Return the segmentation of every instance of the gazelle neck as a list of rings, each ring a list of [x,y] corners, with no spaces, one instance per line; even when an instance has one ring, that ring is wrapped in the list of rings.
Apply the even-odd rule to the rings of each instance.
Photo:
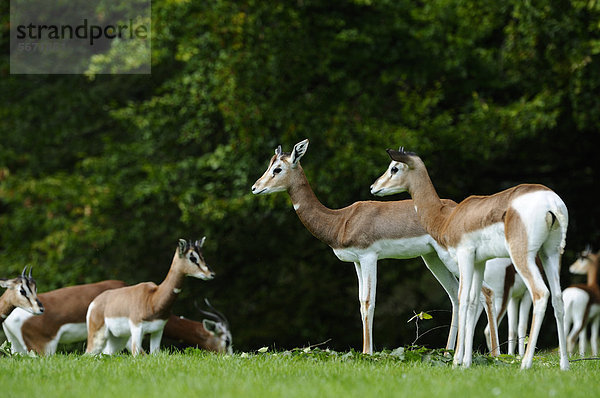
[[[3,322],[10,314],[15,308],[15,306],[11,304],[10,303],[7,296],[10,294],[7,290],[1,297],[0,295],[0,326]]]
[[[443,211],[445,206],[439,197],[424,165],[422,164],[413,170],[409,187],[409,192],[413,200],[420,221],[430,235],[437,237],[440,226],[447,218],[447,212]]]
[[[152,299],[154,308],[161,313],[160,319],[167,319],[170,313],[171,308],[181,289],[185,275],[177,268],[178,253],[175,253],[172,264],[166,277],[158,287],[158,288]]]
[[[331,222],[337,218],[334,210],[328,208],[320,202],[314,193],[300,165],[299,164],[293,182],[288,189],[288,193],[292,201],[295,210],[299,218],[306,228],[317,238],[331,246],[335,239],[331,227],[330,229]]]
[[[587,285],[590,286],[594,287],[598,287],[598,262],[599,258],[597,255],[592,265],[588,271],[587,276]]]

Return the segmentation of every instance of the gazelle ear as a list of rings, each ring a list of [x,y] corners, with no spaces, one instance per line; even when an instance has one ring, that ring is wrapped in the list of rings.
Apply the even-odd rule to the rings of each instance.
[[[206,239],[206,236],[204,236],[200,241],[196,241],[196,246],[200,247],[199,248],[203,247],[204,243]]]
[[[0,279],[0,287],[9,289],[12,286],[13,282],[11,279]]]
[[[279,146],[275,149],[275,155],[278,157],[280,157],[282,153],[282,150],[281,145],[277,145]]]
[[[179,239],[178,243],[179,251],[179,257],[184,257],[185,254],[188,248],[188,243],[187,241],[183,239]]]
[[[202,322],[203,325],[206,330],[214,334],[217,330],[217,323],[214,321],[206,319],[202,320]]]
[[[306,139],[295,145],[291,155],[292,163],[293,166],[296,166],[301,158],[306,152],[308,147],[309,141],[310,140]]]

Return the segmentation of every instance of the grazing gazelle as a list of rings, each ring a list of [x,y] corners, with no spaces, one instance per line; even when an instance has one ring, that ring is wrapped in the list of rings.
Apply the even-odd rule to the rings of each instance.
[[[372,325],[375,306],[378,260],[387,258],[406,259],[421,256],[429,269],[447,292],[452,304],[452,322],[446,349],[453,349],[455,344],[458,295],[457,269],[449,270],[454,263],[441,262],[439,255],[444,256],[444,250],[435,253],[439,246],[420,224],[412,200],[388,202],[362,201],[341,209],[329,209],[319,202],[311,188],[299,161],[307,150],[309,141],[306,139],[296,144],[291,154],[282,152],[281,145],[277,148],[266,171],[255,183],[252,188],[253,194],[266,194],[283,191],[287,191],[291,199],[295,210],[302,223],[314,236],[330,246],[341,261],[354,263],[358,279],[360,309],[363,328],[363,353],[373,353]],[[494,353],[498,353],[497,330],[490,289],[484,289],[485,298],[484,302],[489,322],[492,326]],[[454,202],[446,201],[447,206],[453,206]]]
[[[600,321],[600,287],[598,283],[598,271],[600,256],[600,252],[593,253],[589,245],[580,255],[578,259],[569,267],[569,271],[574,274],[587,275],[587,283],[572,285],[567,288],[563,291],[563,297],[565,308],[565,331],[568,335],[567,340],[567,348],[570,355],[572,353],[575,343],[579,337],[579,353],[581,356],[585,355],[586,341],[586,327],[591,321],[591,339],[590,337],[592,355],[596,356],[598,352],[598,329]]]
[[[55,354],[58,344],[72,343],[87,340],[86,313],[92,300],[104,291],[127,286],[124,281],[114,280],[107,280],[100,282],[66,287],[39,294],[38,298],[45,303],[45,309],[43,315],[35,316],[24,310],[17,308],[11,313],[2,325],[13,352],[22,353],[34,352],[40,355],[50,355]],[[194,346],[211,351],[224,352],[229,352],[231,343],[231,334],[224,316],[219,317],[218,312],[211,307],[216,313],[202,311],[209,319],[199,322],[181,318],[172,314],[165,327],[163,337],[183,342],[187,345]]]
[[[44,307],[37,296],[37,290],[36,283],[32,276],[31,267],[27,276],[25,273],[27,268],[26,266],[19,277],[12,279],[0,279],[0,287],[7,289],[0,297],[0,323],[1,325],[16,307],[20,308],[34,315],[38,315],[44,313]]]
[[[144,334],[150,334],[150,352],[154,353],[159,349],[164,327],[171,314],[171,308],[181,288],[185,275],[206,280],[212,279],[214,274],[207,265],[202,255],[201,249],[205,238],[200,241],[192,242],[180,239],[169,271],[164,281],[158,286],[151,282],[144,282],[139,284],[106,291],[97,296],[91,303],[87,312],[86,320],[88,333],[86,353],[97,354],[103,352],[107,354],[113,354],[122,350],[131,338],[131,351],[134,356],[143,353],[142,342]]]
[[[559,278],[560,258],[565,245],[568,220],[567,208],[559,196],[547,187],[535,184],[522,184],[490,196],[470,196],[454,207],[450,207],[440,200],[422,161],[415,153],[387,149],[392,161],[386,171],[371,187],[371,193],[381,196],[407,191],[412,197],[421,223],[430,235],[457,260],[460,272],[459,285],[459,323],[457,348],[454,358],[454,365],[470,366],[472,359],[472,348],[478,296],[481,287],[486,259],[497,257],[510,257],[517,271],[523,279],[533,299],[533,311],[532,324],[526,351],[522,361],[522,369],[531,367],[537,340],[546,309],[549,293],[535,260],[537,254],[540,258],[549,284],[558,331],[561,369],[566,370],[569,366],[563,322],[563,303]]]

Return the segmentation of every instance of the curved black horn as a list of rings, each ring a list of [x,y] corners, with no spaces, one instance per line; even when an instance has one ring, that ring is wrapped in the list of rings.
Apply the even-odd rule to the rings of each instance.
[[[30,266],[28,275],[28,279],[32,279],[32,268],[34,267]]]
[[[206,297],[204,300],[206,304],[212,312],[207,311],[201,309],[195,302],[196,307],[200,313],[213,319],[223,323],[229,328],[230,325],[228,320],[223,313],[222,313],[214,308],[210,303]]]
[[[26,278],[25,271],[26,273],[27,267],[28,266],[25,266],[22,272],[21,277]]]

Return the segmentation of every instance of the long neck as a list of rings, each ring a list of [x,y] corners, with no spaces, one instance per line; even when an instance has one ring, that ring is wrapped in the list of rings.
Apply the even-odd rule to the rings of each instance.
[[[336,211],[328,208],[319,201],[312,190],[308,181],[300,165],[298,167],[293,183],[288,189],[289,194],[298,217],[308,230],[317,238],[330,245],[335,241],[334,228],[331,228],[333,224],[338,218]]]
[[[177,264],[178,258],[178,253],[175,253],[171,267],[166,277],[158,287],[158,288],[152,299],[152,305],[155,311],[161,314],[160,318],[165,319],[169,316],[171,308],[179,293],[185,276],[182,272],[178,270]]]
[[[440,225],[445,221],[447,217],[444,211],[444,205],[440,199],[432,183],[424,165],[420,165],[419,167],[415,168],[412,172],[409,188],[409,192],[411,195],[421,222],[429,234],[433,236],[437,236],[440,229]]]
[[[600,258],[600,257],[596,257],[596,258],[593,264],[588,271],[587,276],[587,285],[590,286],[598,286],[598,262]]]
[[[15,306],[10,303],[10,300],[8,300],[8,296],[11,292],[7,291],[1,296],[0,297],[0,326],[6,318],[15,308]]]

